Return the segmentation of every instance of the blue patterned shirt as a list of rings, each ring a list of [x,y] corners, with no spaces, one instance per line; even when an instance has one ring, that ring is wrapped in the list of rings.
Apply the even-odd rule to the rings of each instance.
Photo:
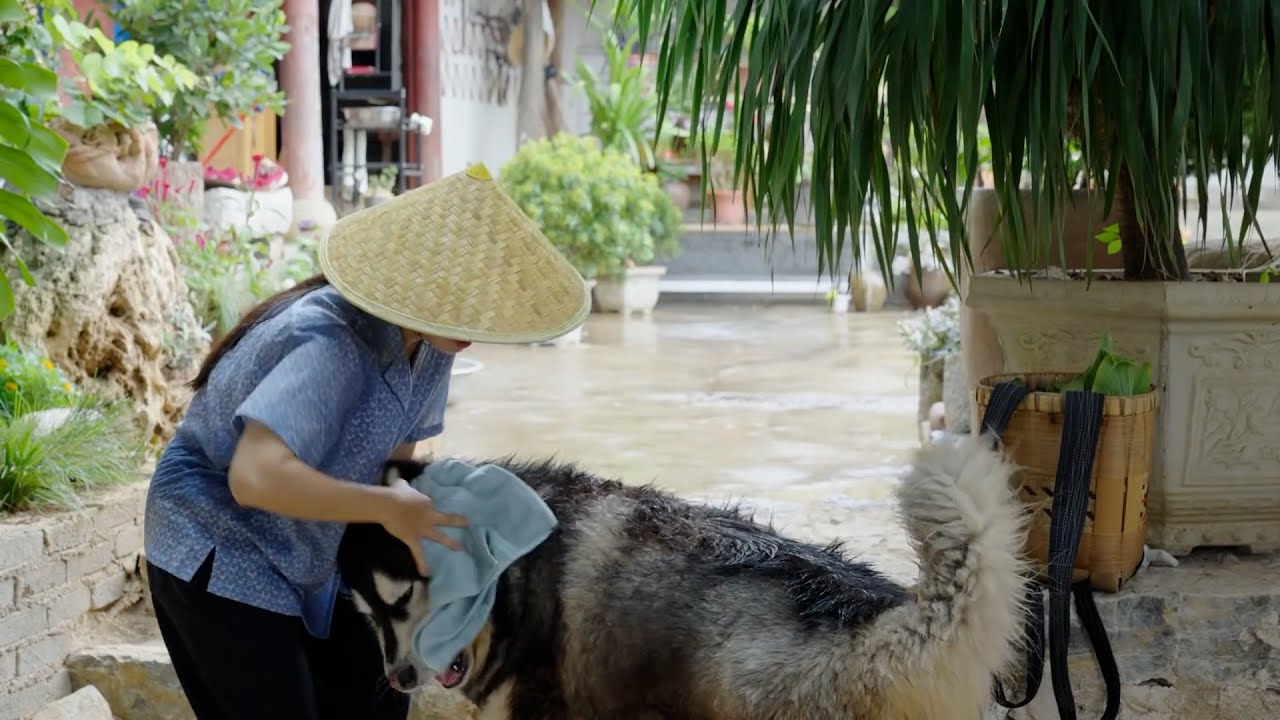
[[[175,435],[158,462],[148,492],[145,517],[145,550],[150,563],[188,582],[213,551],[214,557],[208,592],[264,609],[301,618],[312,636],[327,638],[335,598],[341,584],[336,568],[336,552],[345,524],[299,520],[239,505],[230,494],[227,471],[240,433],[248,420],[258,421],[279,435],[301,461],[336,478],[367,484],[377,482],[382,466],[400,444],[427,439],[441,433],[453,357],[424,343],[410,366],[399,329],[354,307],[329,286],[308,293],[249,332],[222,358],[203,389],[195,395]]]

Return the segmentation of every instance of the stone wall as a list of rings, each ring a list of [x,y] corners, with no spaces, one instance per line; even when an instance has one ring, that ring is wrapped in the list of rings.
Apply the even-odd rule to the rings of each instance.
[[[75,626],[89,614],[109,609],[127,595],[141,592],[137,570],[142,547],[142,524],[146,482],[139,482],[86,495],[83,510],[54,513],[31,513],[0,517],[0,720],[15,720],[28,717],[53,700],[71,693],[71,679],[63,665],[75,642]]]

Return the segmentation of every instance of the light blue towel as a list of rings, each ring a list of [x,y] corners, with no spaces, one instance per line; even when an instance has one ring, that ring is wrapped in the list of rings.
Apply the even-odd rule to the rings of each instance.
[[[447,459],[431,463],[423,474],[409,482],[414,488],[430,496],[438,511],[461,515],[470,522],[467,528],[440,528],[463,546],[463,551],[454,551],[429,539],[422,542],[429,573],[429,612],[425,621],[415,630],[414,649],[423,663],[436,674],[447,671],[453,659],[478,636],[494,604],[499,577],[506,568],[542,543],[557,526],[556,516],[537,493],[508,470],[493,465],[473,466],[460,461]]]

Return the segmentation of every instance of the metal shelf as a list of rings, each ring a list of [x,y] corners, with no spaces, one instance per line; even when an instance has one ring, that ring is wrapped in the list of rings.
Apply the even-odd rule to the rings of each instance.
[[[345,204],[354,204],[359,198],[352,189],[343,188],[342,181],[347,167],[352,172],[359,168],[372,174],[387,167],[398,167],[395,192],[404,193],[406,177],[422,178],[425,174],[421,163],[407,162],[407,147],[410,136],[406,90],[403,86],[401,68],[401,9],[399,0],[372,0],[377,9],[379,47],[359,52],[374,54],[373,71],[345,74],[336,86],[330,88],[328,103],[330,161],[329,170],[335,205],[339,199]],[[342,160],[342,134],[348,129],[363,131],[366,135],[391,132],[399,135],[395,142],[395,161],[367,161],[359,166],[345,164]],[[358,106],[398,107],[400,112],[399,125],[379,128],[364,127],[346,122],[341,108]],[[383,37],[389,38],[389,46],[381,47]],[[383,32],[383,24],[389,25],[389,33]],[[389,23],[383,23],[389,14]],[[374,103],[379,100],[392,102]]]

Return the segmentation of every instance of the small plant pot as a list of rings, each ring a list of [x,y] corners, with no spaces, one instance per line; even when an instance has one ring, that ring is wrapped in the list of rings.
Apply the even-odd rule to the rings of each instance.
[[[913,268],[907,272],[906,284],[904,288],[905,296],[910,307],[916,310],[938,307],[945,302],[951,291],[950,284],[945,274],[940,270],[925,270],[922,278],[918,278],[915,272]]]
[[[638,312],[646,316],[650,315],[657,303],[660,293],[660,281],[668,269],[664,266],[645,266],[626,269],[622,276],[599,278],[594,289],[595,307],[602,312],[615,312],[627,315]]]
[[[745,199],[741,193],[735,190],[715,190],[713,196],[714,223],[728,225],[737,225],[746,224],[747,214]]]

